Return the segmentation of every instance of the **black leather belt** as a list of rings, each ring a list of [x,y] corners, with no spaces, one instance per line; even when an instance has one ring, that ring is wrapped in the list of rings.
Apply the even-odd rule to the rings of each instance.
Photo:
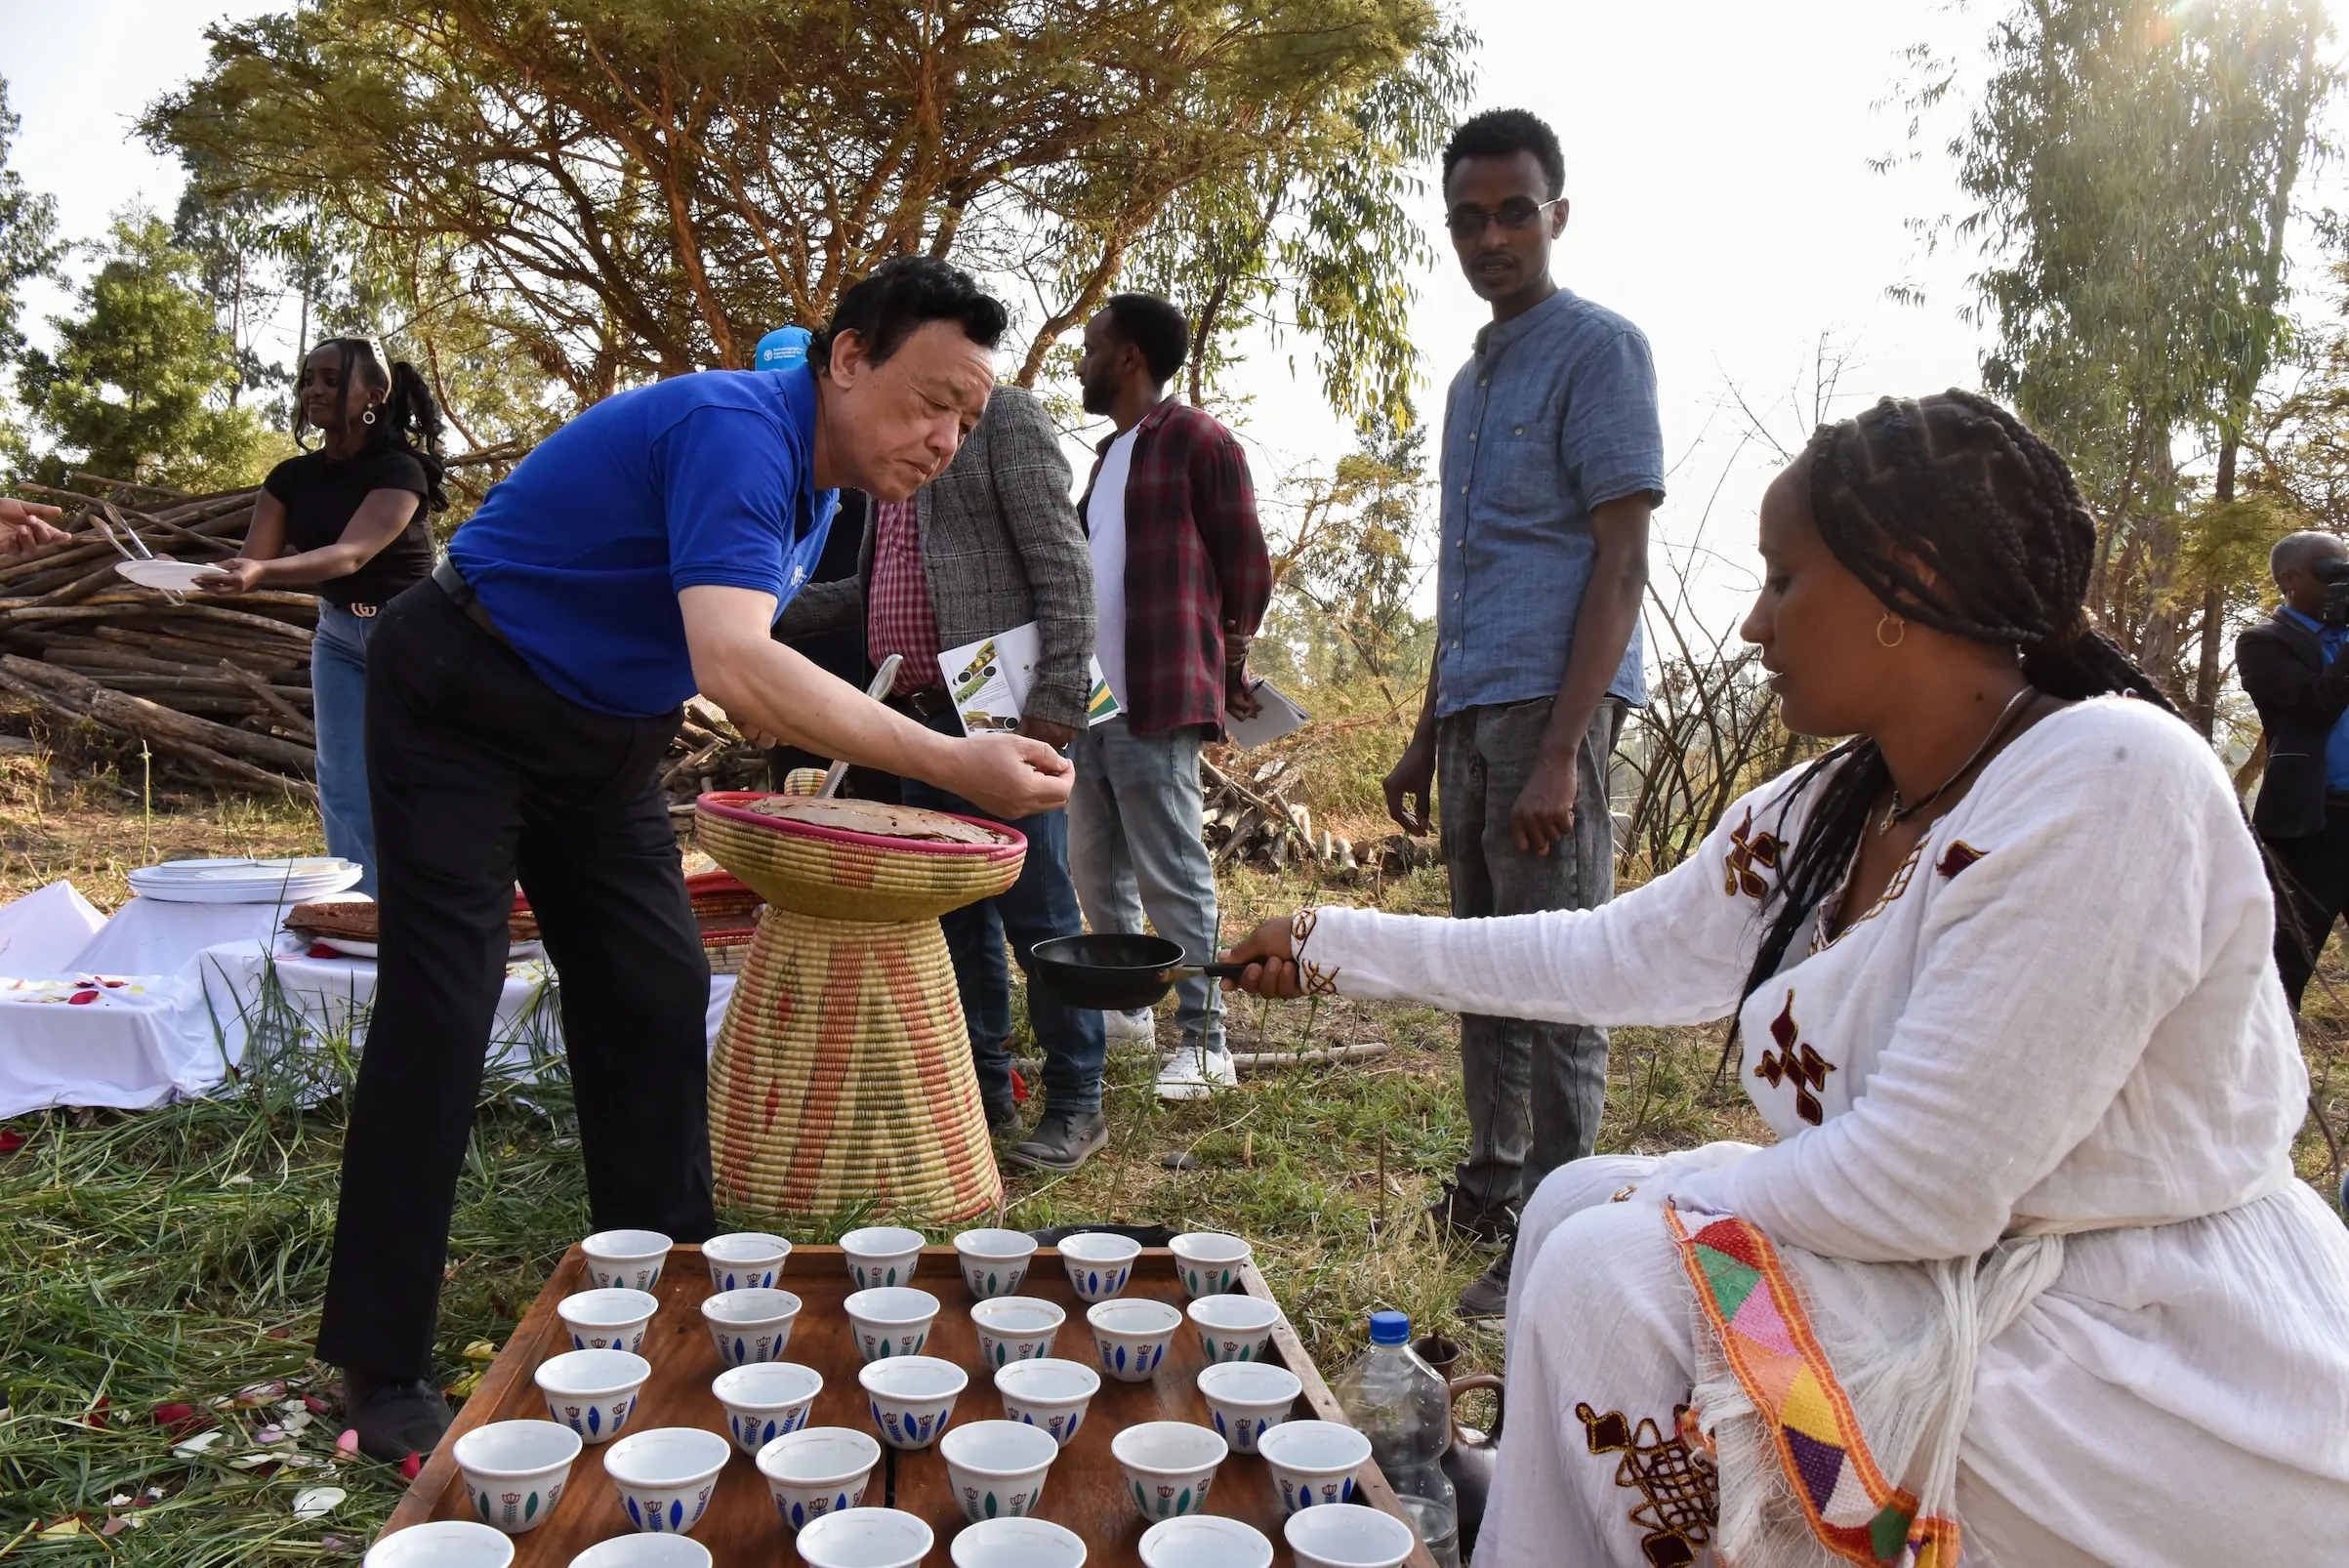
[[[920,717],[926,719],[935,718],[953,711],[951,694],[941,686],[922,689],[899,695],[894,699]]]
[[[444,557],[436,561],[432,573],[432,580],[467,617],[502,643],[508,642],[507,638],[480,602],[474,591],[449,559]]]

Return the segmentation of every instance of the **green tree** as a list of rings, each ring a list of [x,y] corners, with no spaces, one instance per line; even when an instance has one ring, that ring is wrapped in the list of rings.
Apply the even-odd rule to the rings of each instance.
[[[1427,0],[1117,0],[1049,8],[1004,1],[890,8],[847,0],[320,0],[291,13],[215,28],[209,68],[148,114],[149,137],[203,161],[208,190],[311,196],[402,256],[425,256],[519,352],[584,401],[649,376],[746,362],[765,327],[823,319],[841,288],[891,253],[946,255],[1024,296],[1018,378],[1032,384],[1052,349],[1148,251],[1155,275],[1200,282],[1192,303],[1204,312],[1216,276],[1231,275],[1228,297],[1285,300],[1290,323],[1315,336],[1333,401],[1352,409],[1391,403],[1409,359],[1404,318],[1416,228],[1401,204],[1426,117],[1387,111],[1460,89],[1466,37]],[[1252,191],[1270,266],[1235,265],[1216,252],[1247,227],[1197,233],[1174,219],[1180,197],[1211,188],[1233,223]]]
[[[164,223],[150,213],[117,218],[100,268],[78,293],[81,314],[50,319],[59,342],[55,354],[29,351],[19,372],[19,388],[26,409],[55,449],[47,467],[80,466],[113,476],[192,488],[248,479],[263,450],[263,430],[254,410],[228,402],[239,378],[236,356],[200,286],[197,258],[174,246]]]
[[[21,351],[25,342],[18,323],[22,286],[37,278],[54,277],[65,249],[57,239],[56,202],[52,195],[27,191],[19,173],[7,167],[8,154],[21,121],[8,107],[6,82],[0,79],[0,366]]]
[[[2109,627],[2210,726],[2230,585],[2193,573],[2241,559],[2241,551],[2196,545],[2198,493],[2178,447],[2199,438],[2216,458],[2210,519],[2229,516],[2244,427],[2287,332],[2284,240],[2298,181],[2313,148],[2316,112],[2337,80],[2319,51],[2331,29],[2317,0],[2025,0],[1999,21],[1991,40],[1992,75],[1951,147],[1964,191],[1979,204],[1954,230],[1984,248],[1986,265],[1976,278],[1982,315],[1998,334],[1983,378],[2067,452],[2102,523],[2093,601]],[[1927,103],[1949,90],[1954,75],[1938,66],[1916,98]],[[2192,632],[2199,652],[2190,677],[2181,660]]]

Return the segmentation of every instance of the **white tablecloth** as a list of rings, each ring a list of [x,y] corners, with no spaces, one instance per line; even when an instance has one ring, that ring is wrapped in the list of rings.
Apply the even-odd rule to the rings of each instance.
[[[271,903],[185,903],[133,896],[63,967],[73,974],[166,975],[178,973],[199,952],[226,944],[248,941],[268,943],[278,930],[291,905]],[[25,972],[19,968],[0,965],[11,975]]]
[[[0,910],[0,943],[52,923],[80,947],[71,964],[1,965],[0,1003],[0,1119],[61,1104],[143,1109],[213,1092],[237,1072],[274,1071],[297,1092],[325,1093],[339,1069],[339,1049],[363,1045],[365,1016],[374,997],[377,965],[367,959],[309,959],[297,939],[278,931],[279,905],[177,905],[135,898],[86,945],[72,924],[88,906],[68,885],[56,884]],[[527,1078],[536,1052],[560,1050],[561,1036],[549,965],[533,961],[511,964],[487,1047],[493,1069]],[[724,975],[713,977],[706,1031],[713,1046],[735,981]],[[193,941],[227,926],[259,933],[174,950],[170,940]],[[87,960],[139,955],[155,963],[144,973]],[[54,958],[28,939],[17,953]],[[141,910],[119,941],[108,939]]]
[[[68,972],[73,960],[108,921],[68,883],[53,883],[0,909],[0,976],[54,976]]]

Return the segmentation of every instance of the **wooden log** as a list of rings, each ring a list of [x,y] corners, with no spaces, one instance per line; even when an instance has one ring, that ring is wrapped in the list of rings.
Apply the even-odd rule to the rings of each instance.
[[[171,739],[268,764],[280,770],[308,773],[315,768],[314,753],[308,747],[254,734],[187,715],[126,692],[100,685],[89,701],[91,717],[153,740]]]
[[[96,721],[152,740],[168,738],[262,763],[308,773],[315,766],[311,750],[270,737],[255,735],[180,713],[127,692],[113,689],[55,666],[12,655],[0,655],[0,670],[64,694]]]
[[[215,677],[224,659],[218,656],[187,661],[161,659],[105,644],[94,645],[70,644],[62,640],[50,643],[43,655],[47,662],[94,672],[118,672],[155,676]],[[271,674],[287,668],[280,663],[272,668]]]
[[[286,777],[213,750],[197,742],[174,736],[152,735],[146,737],[155,750],[207,772],[216,780],[265,792],[282,792],[314,805],[318,799],[315,786],[303,779]],[[215,725],[232,736],[240,732]]]
[[[307,665],[289,654],[277,640],[235,640],[242,634],[197,635],[199,628],[181,634],[100,624],[89,635],[102,644],[129,646],[150,650],[154,655],[181,654],[209,664],[223,658],[262,661],[265,668],[303,669]],[[61,637],[52,645],[64,645],[70,640]]]
[[[315,747],[316,733],[309,720],[277,694],[269,684],[228,660],[222,660],[218,666],[230,680],[242,685],[296,732],[301,740]]]
[[[242,706],[238,712],[250,711],[252,707],[250,688],[241,683],[214,676],[188,677],[107,672],[100,683],[138,693],[186,694],[191,697],[232,698]],[[299,708],[311,699],[308,686],[266,682],[280,699]],[[181,706],[176,698],[168,705]]]

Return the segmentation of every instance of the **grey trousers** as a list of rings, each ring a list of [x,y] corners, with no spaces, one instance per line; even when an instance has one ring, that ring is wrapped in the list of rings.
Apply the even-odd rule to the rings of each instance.
[[[1627,704],[1612,696],[1603,701],[1579,752],[1580,784],[1574,829],[1544,856],[1520,852],[1513,843],[1510,810],[1535,767],[1554,704],[1548,699],[1466,709],[1438,721],[1437,814],[1456,919],[1595,907],[1611,899],[1614,886],[1614,836],[1606,784],[1607,765]],[[1480,1015],[1462,1015],[1463,1079],[1470,1131],[1469,1149],[1456,1176],[1461,1204],[1498,1217],[1514,1213],[1555,1167],[1592,1153],[1606,1090],[1608,1036],[1603,1028]]]
[[[1122,715],[1080,732],[1069,751],[1075,774],[1068,808],[1068,866],[1087,924],[1095,932],[1141,933],[1146,920],[1159,935],[1182,945],[1192,964],[1212,962],[1219,946],[1217,902],[1212,860],[1202,838],[1203,808],[1199,763],[1204,732],[1196,725],[1144,736],[1133,735]],[[1176,984],[1176,1020],[1182,1044],[1219,1052],[1226,1050],[1218,981],[1196,975]]]

